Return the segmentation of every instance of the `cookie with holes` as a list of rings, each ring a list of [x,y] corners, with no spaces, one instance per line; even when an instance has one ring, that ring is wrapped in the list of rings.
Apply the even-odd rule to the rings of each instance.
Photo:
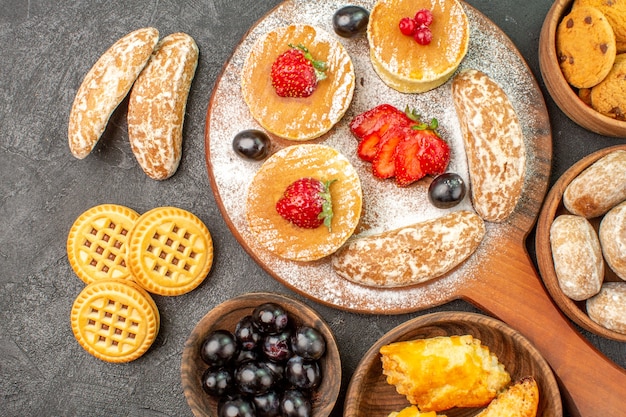
[[[211,268],[213,260],[213,245],[210,232],[203,222],[191,212],[175,207],[158,207],[143,214],[138,218],[130,232],[127,253],[129,267],[135,281],[150,293],[169,296],[184,294],[194,289],[204,281]]]
[[[129,232],[140,215],[132,209],[120,205],[110,204],[103,204],[91,208],[82,213],[75,221],[71,227],[69,232],[66,246],[69,263],[79,278],[87,284],[103,279],[130,279],[130,272],[126,260],[126,246]]]
[[[145,290],[131,280],[123,279],[103,279],[88,284],[78,295],[73,304],[70,317],[72,331],[79,344],[89,353],[99,359],[107,362],[120,363],[133,361],[141,356],[150,348],[157,336],[160,326],[160,316],[155,302]]]

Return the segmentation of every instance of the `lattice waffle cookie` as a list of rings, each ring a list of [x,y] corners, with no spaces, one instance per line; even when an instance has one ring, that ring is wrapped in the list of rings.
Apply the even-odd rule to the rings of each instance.
[[[193,214],[185,210],[173,207],[160,207],[151,210],[140,216],[130,233],[127,252],[128,256],[128,265],[136,282],[150,292],[161,295],[180,295],[191,291],[203,282],[210,270],[213,260],[213,245],[210,232],[201,220]]]
[[[71,324],[72,330],[78,342],[87,352],[101,360],[114,363],[129,362],[138,358],[146,352],[155,340],[160,326],[160,317],[156,304],[147,292],[130,280],[113,279],[96,281],[86,286],[79,294],[74,302],[71,312]]]
[[[67,242],[67,251],[69,263],[79,278],[87,284],[103,279],[125,279],[130,278],[130,270],[127,265],[126,258],[126,248],[128,233],[140,215],[133,210],[123,206],[112,204],[103,204],[91,208],[83,213],[76,219],[69,232]]]

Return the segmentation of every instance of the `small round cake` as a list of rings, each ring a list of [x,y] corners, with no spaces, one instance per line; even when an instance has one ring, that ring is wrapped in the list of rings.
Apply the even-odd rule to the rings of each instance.
[[[326,31],[309,25],[295,24],[285,27],[277,28],[263,35],[255,42],[242,68],[241,83],[243,97],[249,108],[254,119],[269,132],[285,139],[297,141],[304,141],[316,138],[327,132],[341,119],[351,103],[355,85],[355,75],[352,61],[342,44]],[[318,82],[312,94],[307,97],[282,97],[277,94],[272,83],[271,73],[273,64],[279,56],[290,49],[292,45],[304,45],[315,60],[325,62],[327,66],[325,73],[326,78]]]
[[[453,74],[467,53],[469,42],[469,26],[468,19],[460,3],[456,0],[379,0],[371,10],[367,33],[370,49],[370,58],[374,69],[379,76],[389,87],[404,93],[421,93],[435,88],[446,82]],[[417,42],[414,37],[403,34],[399,27],[400,20],[406,17],[413,18],[421,9],[428,9],[432,14],[432,22],[428,25],[432,35],[430,43],[423,45]]]
[[[300,144],[283,148],[266,160],[253,179],[249,187],[246,202],[246,215],[249,229],[260,245],[281,258],[297,261],[311,261],[320,259],[333,253],[352,235],[360,220],[362,204],[362,193],[360,180],[356,171],[347,158],[335,149],[326,145],[314,144]],[[290,184],[302,178],[315,178],[321,181],[333,181],[330,187],[333,215],[330,230],[323,225],[314,229],[298,227],[284,218],[277,212],[276,204]]]
[[[611,26],[604,15],[596,7],[580,6],[574,8],[561,22],[557,28],[556,37],[556,50],[562,72],[568,83],[577,88],[589,88],[598,84],[607,76],[613,65],[616,54],[616,48],[615,37]]]

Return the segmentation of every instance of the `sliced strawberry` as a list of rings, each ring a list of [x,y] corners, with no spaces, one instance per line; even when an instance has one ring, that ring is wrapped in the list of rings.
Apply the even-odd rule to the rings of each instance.
[[[363,160],[368,162],[372,162],[375,156],[378,151],[378,146],[380,142],[380,135],[376,134],[370,134],[362,139],[359,143],[357,149],[357,155]]]
[[[381,138],[380,145],[372,163],[372,171],[375,176],[382,179],[394,177],[395,173],[395,167],[394,156],[397,145],[402,141],[406,134],[405,127],[397,126],[392,126]]]
[[[373,161],[378,150],[381,139],[388,130],[395,126],[407,126],[411,121],[405,113],[388,104],[382,104],[356,116],[350,123],[350,128],[354,135],[360,140],[357,152],[358,156],[363,160],[369,162]]]
[[[414,182],[419,180],[425,176],[420,160],[420,154],[424,145],[424,139],[422,135],[414,134],[409,134],[397,145],[394,157],[396,184],[400,186],[407,186]]]
[[[356,116],[350,123],[350,130],[360,140],[357,152],[359,157],[365,161],[372,162],[372,169],[374,176],[384,179],[396,176],[396,181],[399,186],[406,186],[430,174],[438,174],[444,172],[449,162],[450,152],[448,144],[440,138],[437,132],[438,122],[434,117],[427,123],[422,121],[420,116],[415,110],[411,110],[407,107],[404,112],[388,104],[382,104]]]
[[[405,113],[399,110],[393,106],[388,104],[381,104],[354,117],[349,126],[351,131],[357,138],[362,139],[378,131],[386,125],[392,124],[396,121],[403,123],[409,121]],[[384,133],[383,132],[379,134],[379,138]]]

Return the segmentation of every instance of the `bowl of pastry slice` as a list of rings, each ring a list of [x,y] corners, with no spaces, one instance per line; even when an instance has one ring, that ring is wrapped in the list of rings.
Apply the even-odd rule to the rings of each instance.
[[[438,312],[417,317],[398,326],[381,337],[365,354],[354,373],[347,390],[344,417],[361,417],[375,415],[395,417],[489,417],[507,415],[550,417],[561,417],[563,413],[560,394],[554,375],[546,361],[527,339],[501,321],[481,314],[464,312]]]

